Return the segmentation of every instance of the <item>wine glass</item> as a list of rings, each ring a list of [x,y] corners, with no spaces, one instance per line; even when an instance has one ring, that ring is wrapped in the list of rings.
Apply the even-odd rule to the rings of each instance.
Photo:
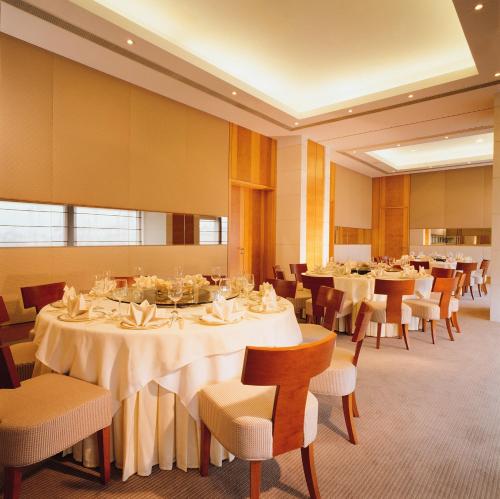
[[[177,307],[177,302],[179,302],[183,295],[183,283],[182,279],[176,278],[172,280],[172,282],[168,290],[168,296],[170,300],[174,303],[174,310],[172,313],[176,315],[178,314]]]
[[[133,269],[133,276],[135,277],[139,277],[145,275],[144,272],[143,267],[141,266],[135,266]]]
[[[113,292],[114,298],[118,300],[119,305],[118,306],[118,312],[120,317],[122,316],[121,311],[121,303],[123,299],[127,297],[128,293],[128,283],[127,279],[115,279],[115,288]]]
[[[181,279],[183,276],[183,266],[181,265],[176,265],[173,270],[174,274],[174,278],[179,279]]]
[[[219,267],[213,267],[212,270],[211,277],[212,281],[215,283],[216,287],[221,279],[221,268]]]
[[[255,286],[255,282],[254,275],[252,274],[246,274],[245,277],[245,292],[247,296],[252,292]]]
[[[229,278],[223,277],[224,278],[220,278],[219,290],[222,295],[226,298],[230,297],[231,291],[231,283]]]

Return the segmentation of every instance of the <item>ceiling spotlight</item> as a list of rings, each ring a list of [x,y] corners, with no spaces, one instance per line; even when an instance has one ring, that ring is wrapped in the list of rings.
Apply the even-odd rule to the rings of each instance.
[[[237,93],[236,91],[232,91],[232,95],[234,96],[238,94]]]
[[[478,11],[482,10],[483,6],[483,4],[481,3],[479,3],[475,5],[474,9],[477,11]]]
[[[447,139],[450,137],[446,136],[443,138]]]
[[[497,72],[493,75],[496,77],[500,77],[500,72]]]
[[[408,97],[408,98],[412,98],[415,96],[413,94],[409,94]]]
[[[352,113],[353,111],[354,110],[350,109],[349,108],[348,113]]]
[[[294,122],[294,125],[297,126],[299,125],[299,122]]]
[[[126,43],[131,46],[132,45],[134,44],[134,40],[130,39],[127,39]]]
[[[400,147],[401,144],[397,144],[397,147]]]

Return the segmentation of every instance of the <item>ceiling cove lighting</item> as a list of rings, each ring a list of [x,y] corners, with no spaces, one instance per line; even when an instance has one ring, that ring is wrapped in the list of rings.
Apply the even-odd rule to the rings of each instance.
[[[422,168],[430,166],[435,167],[452,166],[468,162],[473,163],[491,161],[493,157],[493,132],[445,139],[428,142],[418,143],[418,149],[414,146],[407,146],[368,151],[365,153],[397,170],[409,170]]]
[[[256,2],[235,2],[231,0],[204,1],[154,0],[128,1],[118,0],[69,0],[75,4],[101,17],[175,56],[280,110],[299,119],[347,109],[378,100],[407,94],[407,87],[416,95],[422,89],[477,75],[477,69],[452,0],[421,0],[401,3],[390,0],[363,2],[363,17],[359,17],[359,2],[341,2],[321,0],[312,13],[308,2],[294,2],[294,8],[287,11],[287,23],[282,22],[284,2],[266,2],[266,16],[262,16],[262,9],[248,7]],[[348,49],[338,40],[349,40],[352,35],[352,19],[357,19],[357,31],[362,34]],[[399,43],[399,31],[390,26],[405,26],[405,43]],[[386,30],[373,19],[384,21]],[[303,18],[312,19],[304,25]],[[328,57],[323,56],[328,46]],[[370,75],[360,79],[360,74]]]
[[[130,39],[127,39],[126,43],[131,46],[132,45],[134,44],[134,40]]]

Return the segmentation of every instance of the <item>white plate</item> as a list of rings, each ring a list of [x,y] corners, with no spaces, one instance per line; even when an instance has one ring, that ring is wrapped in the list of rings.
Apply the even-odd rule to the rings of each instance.
[[[150,322],[145,326],[133,325],[125,322],[121,322],[120,325],[121,328],[131,330],[144,330],[157,329],[162,327],[168,324],[168,319],[158,319]]]
[[[215,320],[217,321],[207,321],[203,319],[203,315],[198,319],[201,324],[205,325],[214,326],[224,325],[235,324],[239,323],[243,318],[244,317],[240,317],[240,318],[233,321],[225,321],[218,319]]]
[[[278,309],[270,311],[265,311],[261,310],[260,305],[253,305],[255,306],[250,306],[249,309],[251,312],[263,314],[271,314],[280,313],[286,310],[286,306],[282,305],[278,306]]]
[[[61,309],[66,308],[66,307],[62,301],[61,299],[50,304],[50,306],[51,306],[55,308]]]
[[[87,314],[83,314],[75,317],[72,317],[67,313],[62,314],[57,317],[60,320],[66,322],[88,322],[97,319],[103,318],[106,315],[102,312],[95,311],[93,312],[93,316],[91,319]]]

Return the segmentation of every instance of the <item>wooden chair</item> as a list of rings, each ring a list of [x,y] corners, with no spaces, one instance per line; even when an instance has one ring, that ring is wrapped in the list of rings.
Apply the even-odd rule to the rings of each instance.
[[[311,299],[306,302],[306,318],[308,322],[312,322],[319,325],[324,315],[324,307],[317,303],[317,301],[319,290],[322,286],[334,288],[333,287],[334,282],[332,277],[322,277],[302,276],[302,284],[305,289],[309,289],[311,293]]]
[[[34,325],[34,321],[16,324],[3,324],[11,320],[2,296],[0,296],[0,344],[14,343],[23,340],[27,340]]]
[[[486,285],[486,280],[488,273],[490,264],[490,260],[483,259],[478,270],[473,271],[471,275],[471,281],[473,280],[475,285],[476,284],[478,288],[478,292],[480,297],[482,296],[481,291],[482,290],[486,296],[488,292]]]
[[[425,269],[429,269],[430,268],[430,264],[429,261],[422,261],[412,260],[411,262],[410,260],[410,265],[414,267],[417,271],[421,267]]]
[[[457,262],[457,270],[463,272],[465,276],[465,280],[462,289],[462,294],[464,294],[468,289],[474,301],[473,288],[474,281],[471,277],[473,271],[477,270],[477,262]]]
[[[95,385],[67,376],[56,374],[45,374],[20,383],[9,347],[3,344],[0,348],[0,466],[4,466],[4,499],[19,499],[23,470],[27,467],[53,456],[93,434],[97,433],[102,484],[108,483],[110,476],[110,428],[112,417],[112,399],[109,391]]]
[[[405,303],[411,307],[412,315],[423,320],[423,330],[425,333],[425,322],[429,321],[431,325],[431,331],[432,343],[435,344],[435,322],[438,320],[445,320],[450,340],[455,341],[451,327],[451,309],[450,302],[452,298],[452,293],[456,288],[458,278],[454,277],[439,277],[435,279],[433,289],[435,293],[440,293],[440,297],[438,300],[428,299],[411,299],[405,300]]]
[[[272,285],[277,295],[284,298],[289,298],[294,299],[296,294],[297,286],[298,283],[295,281],[291,281],[280,279],[268,279],[267,281]]]
[[[456,273],[456,270],[437,267],[433,267],[431,270],[431,275],[435,278],[447,278],[454,277]]]
[[[457,284],[452,297],[450,301],[451,319],[452,324],[458,333],[461,333],[461,329],[458,320],[459,303],[462,296],[464,283],[466,278],[465,274],[461,271],[457,271],[455,276]]]
[[[357,445],[358,439],[353,420],[353,417],[359,417],[355,393],[357,373],[357,366],[362,345],[372,315],[372,311],[368,304],[363,301],[357,315],[354,333],[351,341],[357,344],[354,352],[348,349],[336,348],[333,355],[331,364],[328,369],[311,380],[310,389],[313,393],[317,394],[342,397],[342,402],[345,421],[350,442]]]
[[[320,341],[292,347],[274,348],[247,347],[241,380],[231,380],[206,387],[199,392],[199,407],[201,434],[200,457],[200,472],[202,476],[208,476],[211,434],[230,452],[241,459],[250,461],[250,497],[254,499],[260,496],[261,461],[301,448],[303,467],[310,496],[315,499],[320,497],[314,464],[313,443],[317,433],[318,401],[308,390],[310,380],[328,368],[331,362],[336,334],[331,333]]]
[[[368,302],[373,311],[371,321],[377,323],[377,333],[376,348],[380,349],[381,334],[382,324],[396,324],[399,326],[400,336],[404,338],[406,349],[409,350],[409,337],[408,326],[411,320],[411,308],[407,305],[403,303],[403,296],[414,294],[415,280],[398,280],[376,279],[374,293],[387,296],[387,302],[371,301]]]
[[[286,280],[286,277],[284,271],[281,267],[280,265],[273,265],[273,271],[274,279]]]
[[[290,264],[290,269],[291,273],[295,276],[295,280],[300,283],[302,283],[303,282],[302,275],[304,272],[307,272],[308,268],[306,263],[300,263],[296,264]]]
[[[64,292],[65,282],[59,282],[55,283],[24,287],[21,287],[21,292],[23,301],[23,305],[25,309],[34,307],[37,313],[46,305],[62,299]]]

